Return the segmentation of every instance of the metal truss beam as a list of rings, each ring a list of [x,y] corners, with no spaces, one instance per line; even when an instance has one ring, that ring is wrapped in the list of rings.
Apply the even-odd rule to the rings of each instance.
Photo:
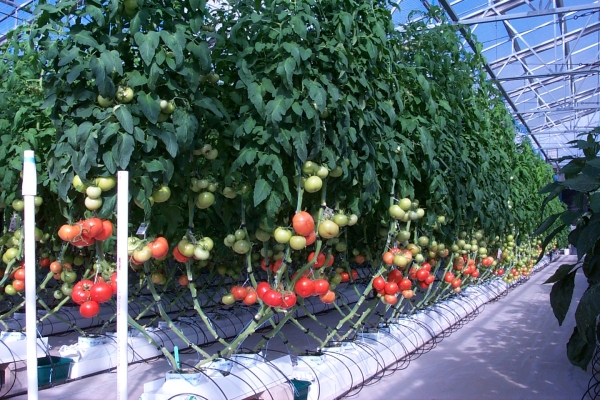
[[[525,120],[522,115],[519,114],[519,111],[506,92],[502,85],[498,82],[496,86],[498,88],[505,100],[514,111],[517,117],[526,130],[543,155],[545,160],[550,160]],[[454,10],[447,0],[440,0],[440,4],[453,22],[458,22],[458,17]],[[466,29],[464,26],[459,28],[463,36],[471,48],[475,51],[476,45],[469,37]],[[496,80],[495,73],[489,64],[485,63],[484,67],[492,80]],[[506,4],[510,3],[515,4],[519,1],[507,1]]]
[[[496,78],[499,81],[513,81],[517,80],[538,79],[548,78],[555,77],[574,76],[579,75],[591,75],[600,73],[600,70],[594,69],[588,69],[584,70],[575,70],[559,72],[540,74],[536,74],[517,76],[500,77]]]
[[[490,13],[502,14],[527,3],[527,1],[523,0],[505,0],[501,1],[495,0],[492,5],[489,6],[483,10],[477,11],[468,15],[464,19],[466,20],[480,18],[484,17]],[[457,18],[454,22],[458,22],[460,20]],[[447,7],[452,7],[449,3]]]
[[[600,107],[564,107],[560,108],[556,108],[539,110],[534,110],[523,112],[522,113],[523,115],[536,114],[552,113],[565,112],[579,111],[588,110],[600,110]]]
[[[585,36],[600,31],[600,22],[596,22],[581,28],[572,31],[559,38],[553,38],[530,48],[527,48],[505,57],[499,59],[489,64],[492,69],[496,69],[501,67],[505,64],[512,62],[520,61],[521,59],[529,57],[537,53],[552,49],[556,47],[569,42],[575,40],[581,36]]]
[[[12,1],[8,0],[0,0],[0,3],[8,5],[16,8],[20,6]]]
[[[539,126],[535,127],[533,130],[536,135],[540,132],[548,130],[556,127],[567,122],[569,122],[598,112],[598,110],[593,110],[585,112],[576,113],[564,118],[553,121],[552,124],[546,124]]]
[[[600,9],[600,4],[596,3],[594,4],[578,5],[539,10],[535,10],[527,12],[498,15],[488,17],[474,18],[466,18],[460,20],[456,23],[466,25],[471,25],[516,19],[520,19],[543,16],[582,11]]]

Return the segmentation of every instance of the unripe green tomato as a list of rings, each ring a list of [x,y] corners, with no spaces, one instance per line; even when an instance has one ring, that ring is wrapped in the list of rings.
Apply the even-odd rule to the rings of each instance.
[[[267,232],[259,228],[256,230],[255,235],[256,239],[262,242],[267,242],[271,237],[271,235]]]
[[[314,193],[318,191],[322,188],[323,183],[321,178],[315,175],[309,177],[304,184],[304,186],[305,190],[309,193]]]
[[[15,199],[14,201],[13,199],[12,205],[13,209],[18,212],[23,211],[24,207],[24,201],[20,199]]]
[[[319,165],[311,161],[306,161],[303,165],[302,170],[303,174],[307,175],[311,175],[315,174],[318,170],[319,169]]]
[[[410,199],[406,198],[402,198],[399,202],[398,204],[403,211],[409,211],[412,206],[412,203]]]
[[[316,174],[319,178],[324,179],[329,175],[329,170],[327,167],[323,166],[319,166],[317,170]]]
[[[275,229],[273,236],[276,241],[281,244],[284,244],[289,242],[292,236],[292,232],[288,229],[281,227],[279,227]]]
[[[306,237],[297,235],[291,237],[289,243],[290,243],[290,247],[295,250],[300,250],[306,247]]]
[[[195,203],[196,207],[201,209],[205,209],[211,206],[215,201],[215,197],[213,193],[209,191],[205,192],[203,192],[199,193]]]
[[[343,172],[343,170],[341,166],[336,166],[334,169],[329,172],[329,176],[333,178],[336,178],[342,176]]]
[[[251,246],[249,241],[245,240],[239,240],[234,243],[233,248],[234,251],[239,254],[245,254],[249,251]]]

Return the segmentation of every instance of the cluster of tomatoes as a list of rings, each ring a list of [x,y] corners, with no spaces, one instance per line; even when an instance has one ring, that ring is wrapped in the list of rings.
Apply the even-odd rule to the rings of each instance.
[[[195,243],[186,238],[180,240],[174,248],[172,252],[173,257],[179,262],[183,263],[187,262],[191,257],[198,261],[206,261],[211,257],[210,252],[214,246],[213,240],[209,237],[204,237]],[[153,246],[159,246],[156,242],[159,239],[164,240],[164,244],[165,252],[168,252],[168,242],[163,238],[158,238],[153,242]],[[166,256],[166,254],[162,257]]]
[[[61,226],[58,232],[58,236],[64,241],[68,242],[77,247],[82,248],[94,244],[96,240],[102,241],[107,239],[112,236],[114,228],[112,222],[108,220],[101,220],[100,218],[94,217],[79,222],[73,225],[69,224],[65,224]]]
[[[167,241],[164,237],[158,237],[152,241],[147,242],[135,237],[128,237],[128,253],[131,263],[135,265],[140,265],[152,258],[159,260],[163,260],[167,257],[169,250],[169,245]]]
[[[294,284],[294,290],[297,295],[304,298],[312,296],[318,296],[323,303],[328,304],[333,303],[336,297],[334,292],[331,289],[330,283],[326,279],[320,278],[312,280],[305,276],[303,276]]]
[[[255,304],[258,298],[256,290],[251,286],[237,286],[233,286],[229,293],[224,295],[222,299],[223,304],[227,305],[231,305],[236,301],[242,301],[245,305],[250,306]]]
[[[387,281],[382,276],[378,276],[373,279],[372,285],[379,295],[381,295],[384,303],[392,305],[396,304],[398,300],[397,296],[400,292],[404,298],[409,299],[413,297],[414,293],[411,289],[413,284],[411,280],[407,278],[404,278],[402,273],[399,269],[394,269],[387,274]]]
[[[24,262],[21,262],[21,266],[15,270],[9,275],[12,280],[12,282],[4,287],[4,292],[8,295],[14,295],[19,292],[23,292],[25,288],[25,273]]]
[[[478,278],[480,274],[475,264],[475,259],[467,259],[465,262],[465,258],[461,257],[456,257],[453,262],[453,269],[458,272],[461,272],[463,276],[470,276],[473,278]],[[493,258],[492,261],[493,263]],[[466,267],[465,265],[466,262]]]
[[[91,318],[97,316],[100,310],[100,304],[103,303],[108,302],[117,291],[117,279],[115,272],[111,277],[110,284],[101,279],[96,280],[96,282],[89,280],[82,280],[76,283],[72,289],[71,297],[74,302],[80,306],[80,314],[85,318]]]

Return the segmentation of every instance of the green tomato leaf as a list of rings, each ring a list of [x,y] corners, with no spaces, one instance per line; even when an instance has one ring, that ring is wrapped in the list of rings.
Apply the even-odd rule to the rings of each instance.
[[[256,182],[254,188],[254,193],[253,198],[255,207],[261,203],[268,197],[271,192],[272,187],[270,183],[264,179],[260,178]]]
[[[268,102],[265,108],[265,113],[268,118],[273,122],[281,122],[283,118],[287,111],[294,102],[294,98],[288,98],[282,95],[279,95],[274,99]]]
[[[249,99],[255,107],[258,112],[261,116],[264,116],[264,109],[263,98],[261,92],[260,86],[255,82],[253,82],[248,85],[248,97]]]
[[[576,271],[572,271],[563,278],[557,281],[552,287],[550,295],[550,301],[553,312],[561,327],[570,306],[574,288],[574,283]]]
[[[550,283],[554,283],[562,279],[568,275],[575,266],[576,265],[568,264],[563,264],[557,269],[553,275],[544,282],[544,284]]]
[[[146,65],[150,65],[155,55],[160,40],[160,36],[159,32],[151,31],[145,34],[138,32],[134,35],[134,39],[139,48],[140,55],[142,59]]]
[[[164,165],[158,160],[153,160],[150,162],[144,163],[144,168],[149,172],[161,172],[166,171],[166,169]]]
[[[122,134],[118,136],[117,143],[112,147],[113,159],[120,169],[125,170],[128,166],[135,147],[135,142],[132,135],[126,134]]]
[[[161,111],[160,106],[160,99],[158,95],[154,93],[146,93],[139,90],[137,98],[138,104],[141,110],[144,115],[151,123],[156,124]]]
[[[165,145],[167,151],[173,158],[177,156],[179,147],[178,146],[177,139],[174,133],[169,131],[160,129],[156,127],[150,127],[150,133],[161,140]]]
[[[565,180],[565,181],[560,183],[561,186],[566,187],[581,192],[591,192],[597,190],[600,186],[600,180],[596,179],[583,175],[578,175],[573,178]]]
[[[587,332],[580,332],[576,326],[567,344],[567,356],[572,364],[581,368],[581,369],[586,370],[593,356],[596,346],[593,339],[594,335]]]
[[[127,106],[125,105],[120,105],[116,107],[115,114],[116,117],[123,129],[128,133],[133,134],[134,132],[133,118]]]

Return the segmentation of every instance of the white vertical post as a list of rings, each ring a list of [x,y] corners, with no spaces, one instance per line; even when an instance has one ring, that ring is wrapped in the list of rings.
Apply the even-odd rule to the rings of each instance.
[[[127,378],[128,364],[128,251],[127,247],[128,237],[128,204],[129,200],[128,185],[129,176],[128,171],[119,171],[117,174],[117,246],[117,400],[127,400],[128,396],[128,382]]]
[[[34,154],[32,150],[24,150],[23,176],[22,193],[24,200],[24,231],[25,273],[25,297],[26,303],[25,307],[26,317],[27,379],[28,400],[38,400],[38,395],[37,330],[36,323],[37,313],[36,288],[37,290],[36,277],[35,242],[35,206],[34,201],[37,194],[37,178]]]

